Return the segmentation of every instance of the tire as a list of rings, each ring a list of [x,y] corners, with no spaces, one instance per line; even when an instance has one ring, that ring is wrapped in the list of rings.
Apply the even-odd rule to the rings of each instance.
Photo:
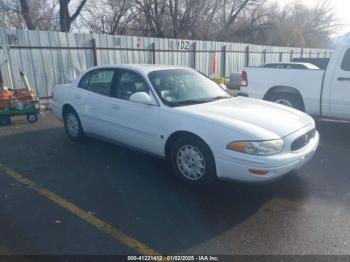
[[[305,111],[304,106],[302,100],[298,95],[287,93],[275,93],[268,99],[269,101],[285,105],[286,106],[291,107],[297,109],[301,111]]]
[[[212,153],[208,145],[204,143],[201,139],[195,136],[188,135],[181,137],[175,141],[171,148],[170,156],[169,160],[174,174],[181,180],[194,185],[210,185],[217,179],[215,161]]]
[[[34,123],[38,121],[38,116],[35,114],[28,114],[26,118],[28,123]]]
[[[70,108],[64,112],[64,124],[66,132],[68,136],[72,141],[77,142],[83,142],[86,138],[86,136],[82,127],[81,122],[78,115],[74,110]]]

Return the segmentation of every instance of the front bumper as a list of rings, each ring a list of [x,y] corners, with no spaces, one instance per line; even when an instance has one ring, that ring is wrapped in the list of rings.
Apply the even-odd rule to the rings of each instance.
[[[289,136],[285,145],[285,149],[279,154],[271,156],[257,156],[239,153],[227,150],[221,150],[221,153],[215,154],[215,158],[218,178],[245,182],[262,183],[275,180],[292,171],[301,168],[306,163],[312,159],[319,145],[319,134],[317,131],[315,135],[305,147],[297,151],[290,151],[290,143],[303,132],[308,132],[303,129]],[[265,175],[255,175],[249,172],[249,169],[267,170],[270,172]]]

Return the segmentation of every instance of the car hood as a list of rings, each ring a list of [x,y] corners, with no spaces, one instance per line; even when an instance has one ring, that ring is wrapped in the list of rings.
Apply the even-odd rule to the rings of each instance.
[[[308,125],[313,124],[314,126],[314,120],[308,115],[300,111],[281,105],[256,99],[241,97],[233,97],[235,98],[226,99],[200,104],[177,107],[177,110],[195,117],[210,120],[216,124],[230,128],[233,128],[238,131],[247,135],[251,133],[250,138],[263,139],[275,139],[287,136]]]

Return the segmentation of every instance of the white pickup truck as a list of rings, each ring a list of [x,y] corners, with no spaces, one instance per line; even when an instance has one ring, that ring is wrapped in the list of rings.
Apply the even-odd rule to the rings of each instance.
[[[326,70],[284,69],[275,69],[256,67],[248,67],[243,70],[241,74],[242,79],[240,95],[242,95],[279,103],[288,106],[293,107],[317,117],[350,120],[350,43],[336,48],[331,57],[328,66]]]

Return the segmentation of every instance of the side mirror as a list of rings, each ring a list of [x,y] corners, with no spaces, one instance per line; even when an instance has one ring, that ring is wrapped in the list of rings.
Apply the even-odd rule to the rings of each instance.
[[[145,92],[139,92],[132,94],[129,98],[129,100],[134,102],[149,105],[156,105],[156,104],[154,100],[150,95]]]

